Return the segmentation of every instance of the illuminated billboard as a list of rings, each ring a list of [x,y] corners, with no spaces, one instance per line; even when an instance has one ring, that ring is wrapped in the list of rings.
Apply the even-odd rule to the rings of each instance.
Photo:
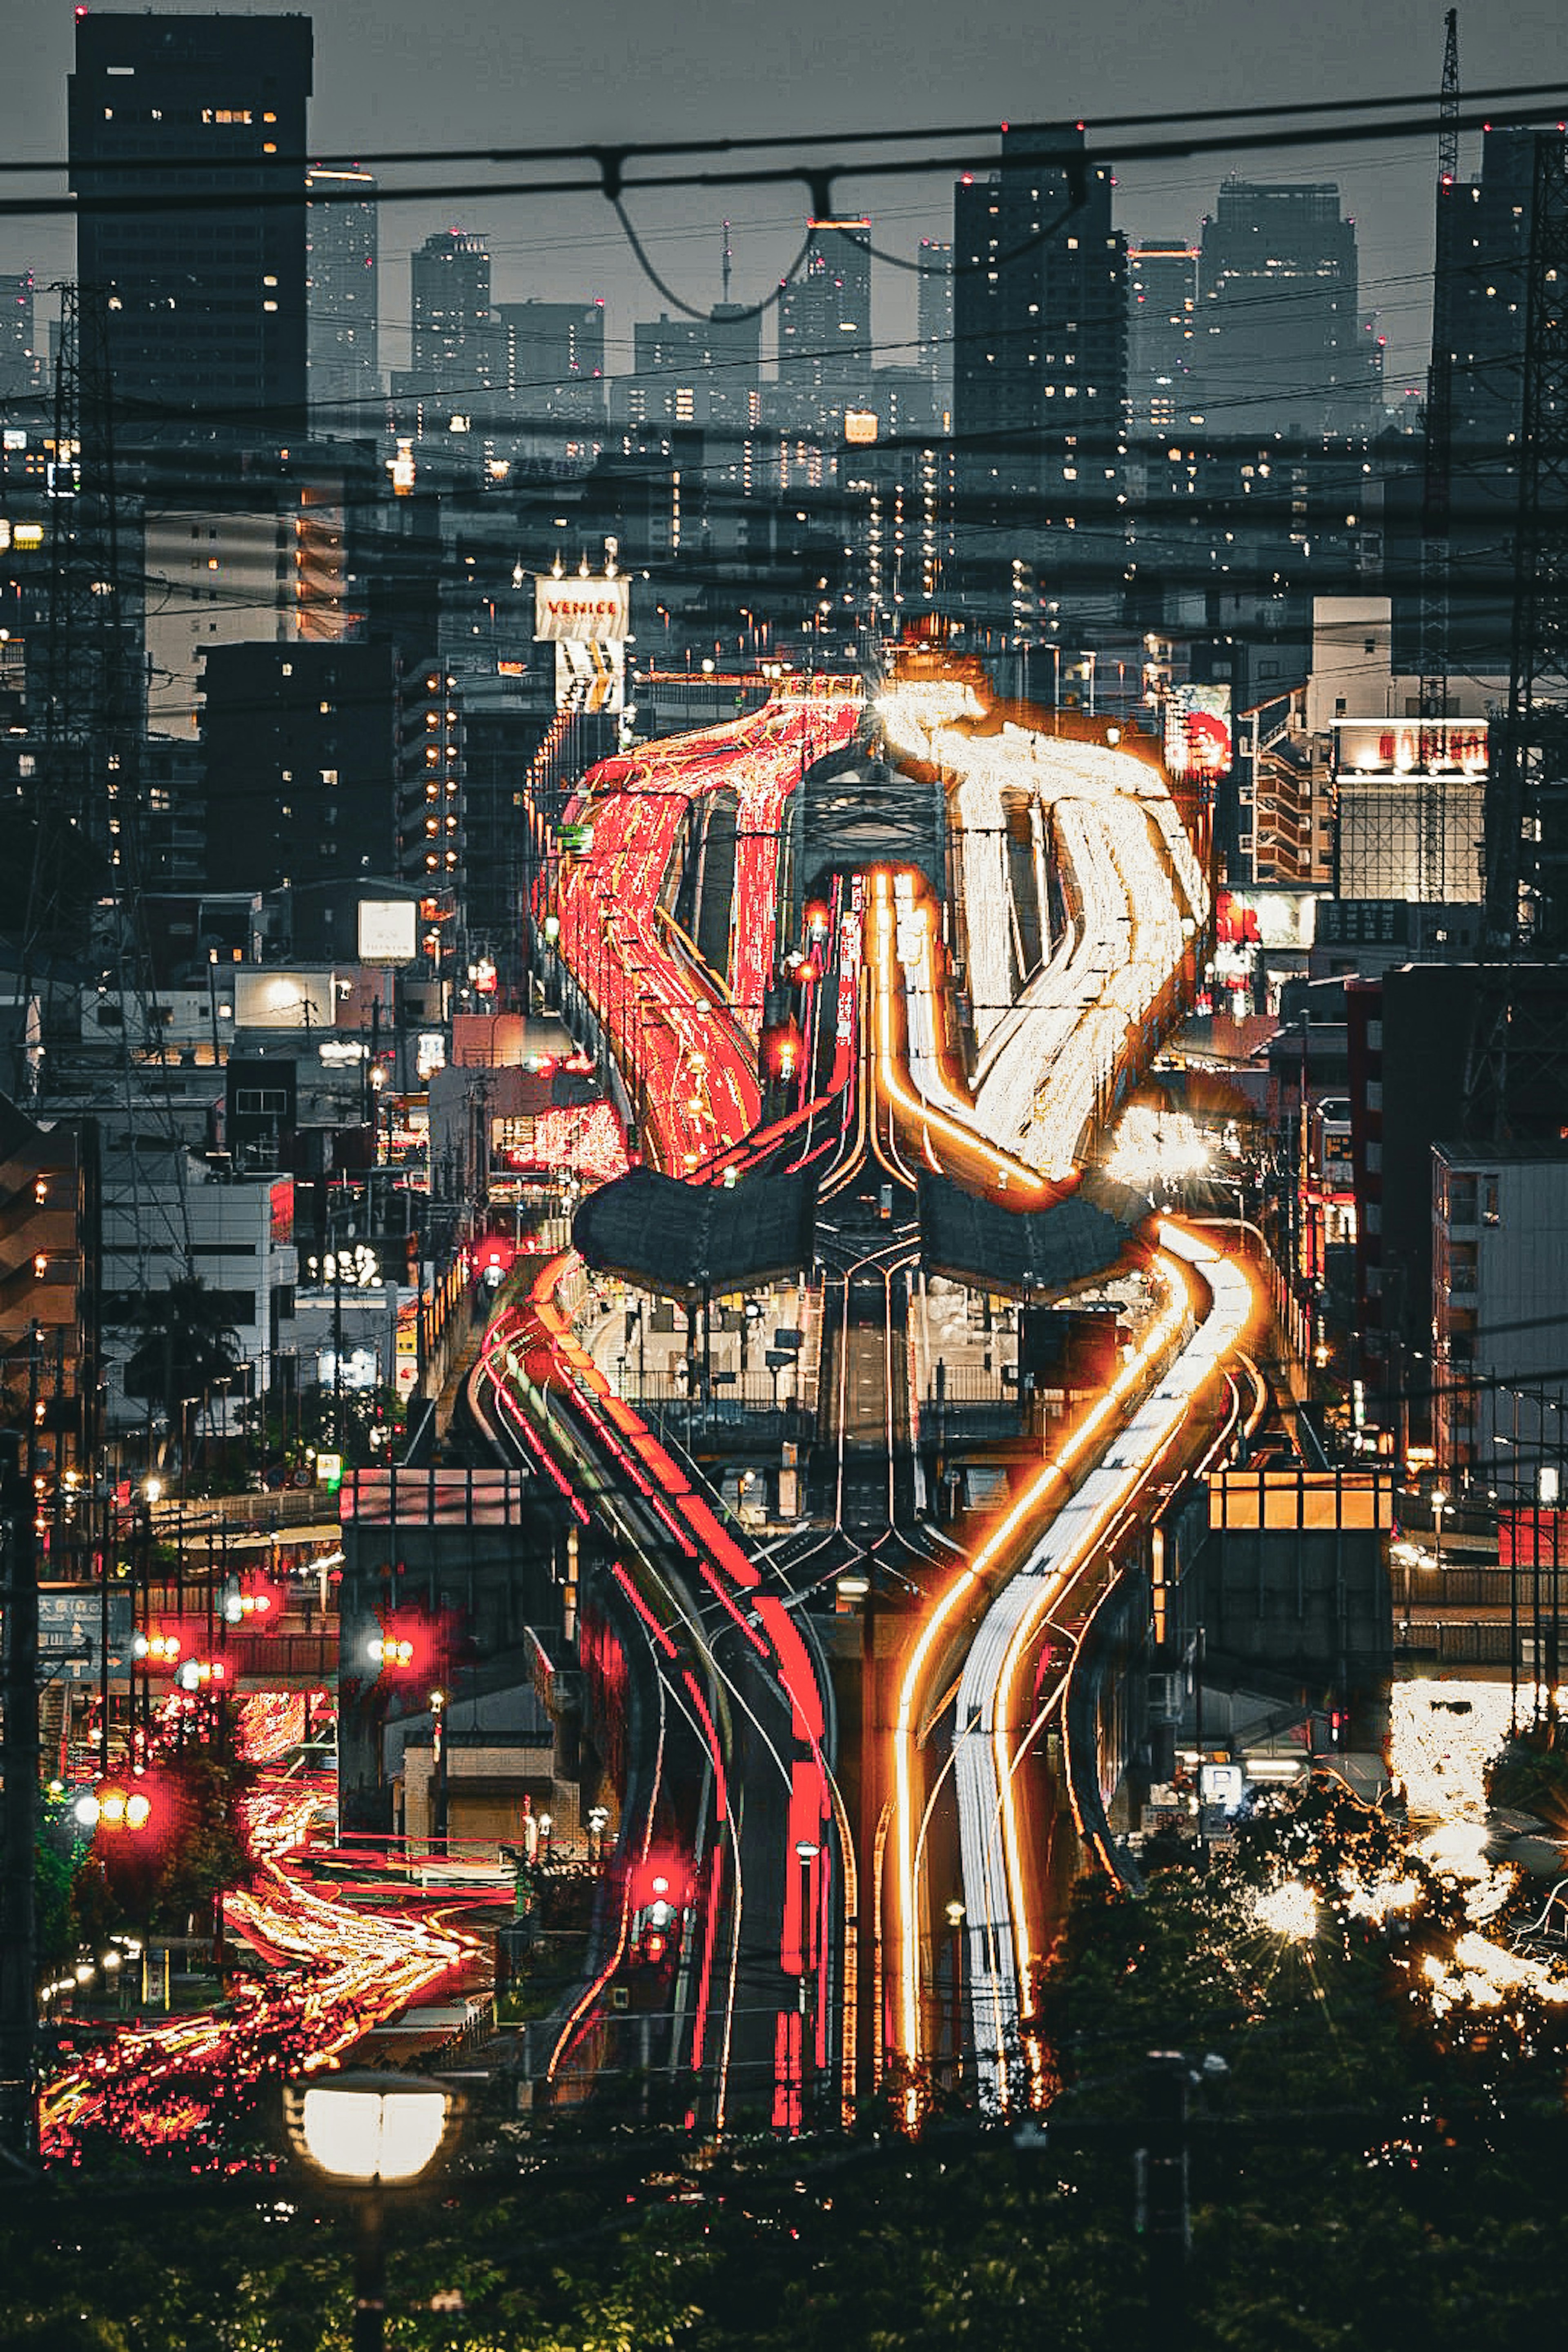
[[[362,900],[358,902],[358,958],[363,963],[384,964],[413,961],[416,953],[417,901],[410,899],[398,901]]]
[[[1412,720],[1405,722],[1374,719],[1335,721],[1339,774],[1401,776],[1415,774],[1484,777],[1488,768],[1488,728],[1485,720]]]
[[[1169,776],[1179,782],[1217,778],[1228,772],[1232,759],[1231,692],[1229,685],[1182,683],[1168,688],[1164,715],[1164,761]]]
[[[563,578],[541,575],[536,578],[535,641],[582,644],[620,643],[629,635],[629,580],[602,576]]]

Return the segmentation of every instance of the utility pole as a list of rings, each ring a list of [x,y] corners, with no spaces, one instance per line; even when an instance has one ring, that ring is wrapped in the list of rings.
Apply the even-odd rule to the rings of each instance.
[[[1146,2124],[1144,2144],[1134,2151],[1137,2231],[1144,2242],[1148,2352],[1182,2352],[1187,2342],[1187,2266],[1191,2245],[1188,2111],[1189,2062],[1181,2052],[1150,2052],[1146,2082]]]

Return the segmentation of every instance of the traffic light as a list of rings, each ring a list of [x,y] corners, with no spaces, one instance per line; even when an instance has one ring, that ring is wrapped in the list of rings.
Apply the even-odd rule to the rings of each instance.
[[[380,1673],[406,1673],[423,1671],[429,1664],[427,1641],[424,1637],[424,1628],[405,1615],[382,1619],[380,1629],[367,1639],[363,1651],[369,1664]]]
[[[175,1677],[178,1687],[187,1693],[195,1693],[213,1684],[221,1684],[226,1679],[226,1669],[224,1662],[192,1659],[187,1660],[178,1668]]]
[[[105,1782],[79,1793],[72,1805],[72,1817],[79,1827],[94,1830],[142,1832],[147,1828],[153,1813],[152,1800],[144,1789],[137,1788],[127,1790],[115,1782]]]
[[[632,1883],[633,1902],[629,1942],[631,1958],[649,1966],[660,1966],[671,1953],[678,1937],[689,1890],[684,1873],[676,1856],[654,1854],[637,1865]]]

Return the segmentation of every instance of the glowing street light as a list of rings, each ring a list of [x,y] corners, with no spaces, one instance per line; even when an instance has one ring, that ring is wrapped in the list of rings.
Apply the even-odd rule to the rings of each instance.
[[[442,2148],[457,2105],[452,2092],[438,2084],[392,2074],[352,2071],[295,2082],[284,2087],[285,2121],[294,2152],[333,2187],[353,2191],[355,2220],[354,2304],[351,2341],[354,2352],[378,2352],[385,2339],[385,2255],[381,2190],[409,2186],[426,2171]]]

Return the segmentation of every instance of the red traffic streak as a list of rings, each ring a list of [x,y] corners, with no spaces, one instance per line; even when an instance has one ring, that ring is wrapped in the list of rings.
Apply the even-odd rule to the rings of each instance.
[[[637,1076],[647,1141],[658,1162],[679,1175],[695,1169],[752,1131],[761,1109],[753,1056],[764,990],[772,972],[780,839],[787,800],[809,761],[850,740],[859,713],[850,698],[777,698],[743,720],[658,744],[592,772],[570,814],[593,821],[593,846],[565,869],[560,891],[560,951],[596,1012],[623,1070]],[[724,787],[737,793],[737,830],[729,956],[722,981],[681,950],[663,901],[680,833],[692,802]]]
[[[324,1895],[308,1882],[300,1853],[316,1817],[331,1809],[330,1780],[263,1780],[245,1801],[245,1830],[255,1874],[251,1884],[225,1896],[225,1920],[276,1965],[264,1980],[239,1984],[222,2008],[128,2031],[75,2061],[48,2084],[40,2104],[40,2146],[48,2162],[73,2161],[85,2130],[111,2127],[126,2144],[147,2150],[207,2144],[226,2099],[271,2072],[328,2067],[368,2030],[394,2016],[469,1959],[479,1950],[478,1939],[412,1907],[360,1912],[338,1894]]]

